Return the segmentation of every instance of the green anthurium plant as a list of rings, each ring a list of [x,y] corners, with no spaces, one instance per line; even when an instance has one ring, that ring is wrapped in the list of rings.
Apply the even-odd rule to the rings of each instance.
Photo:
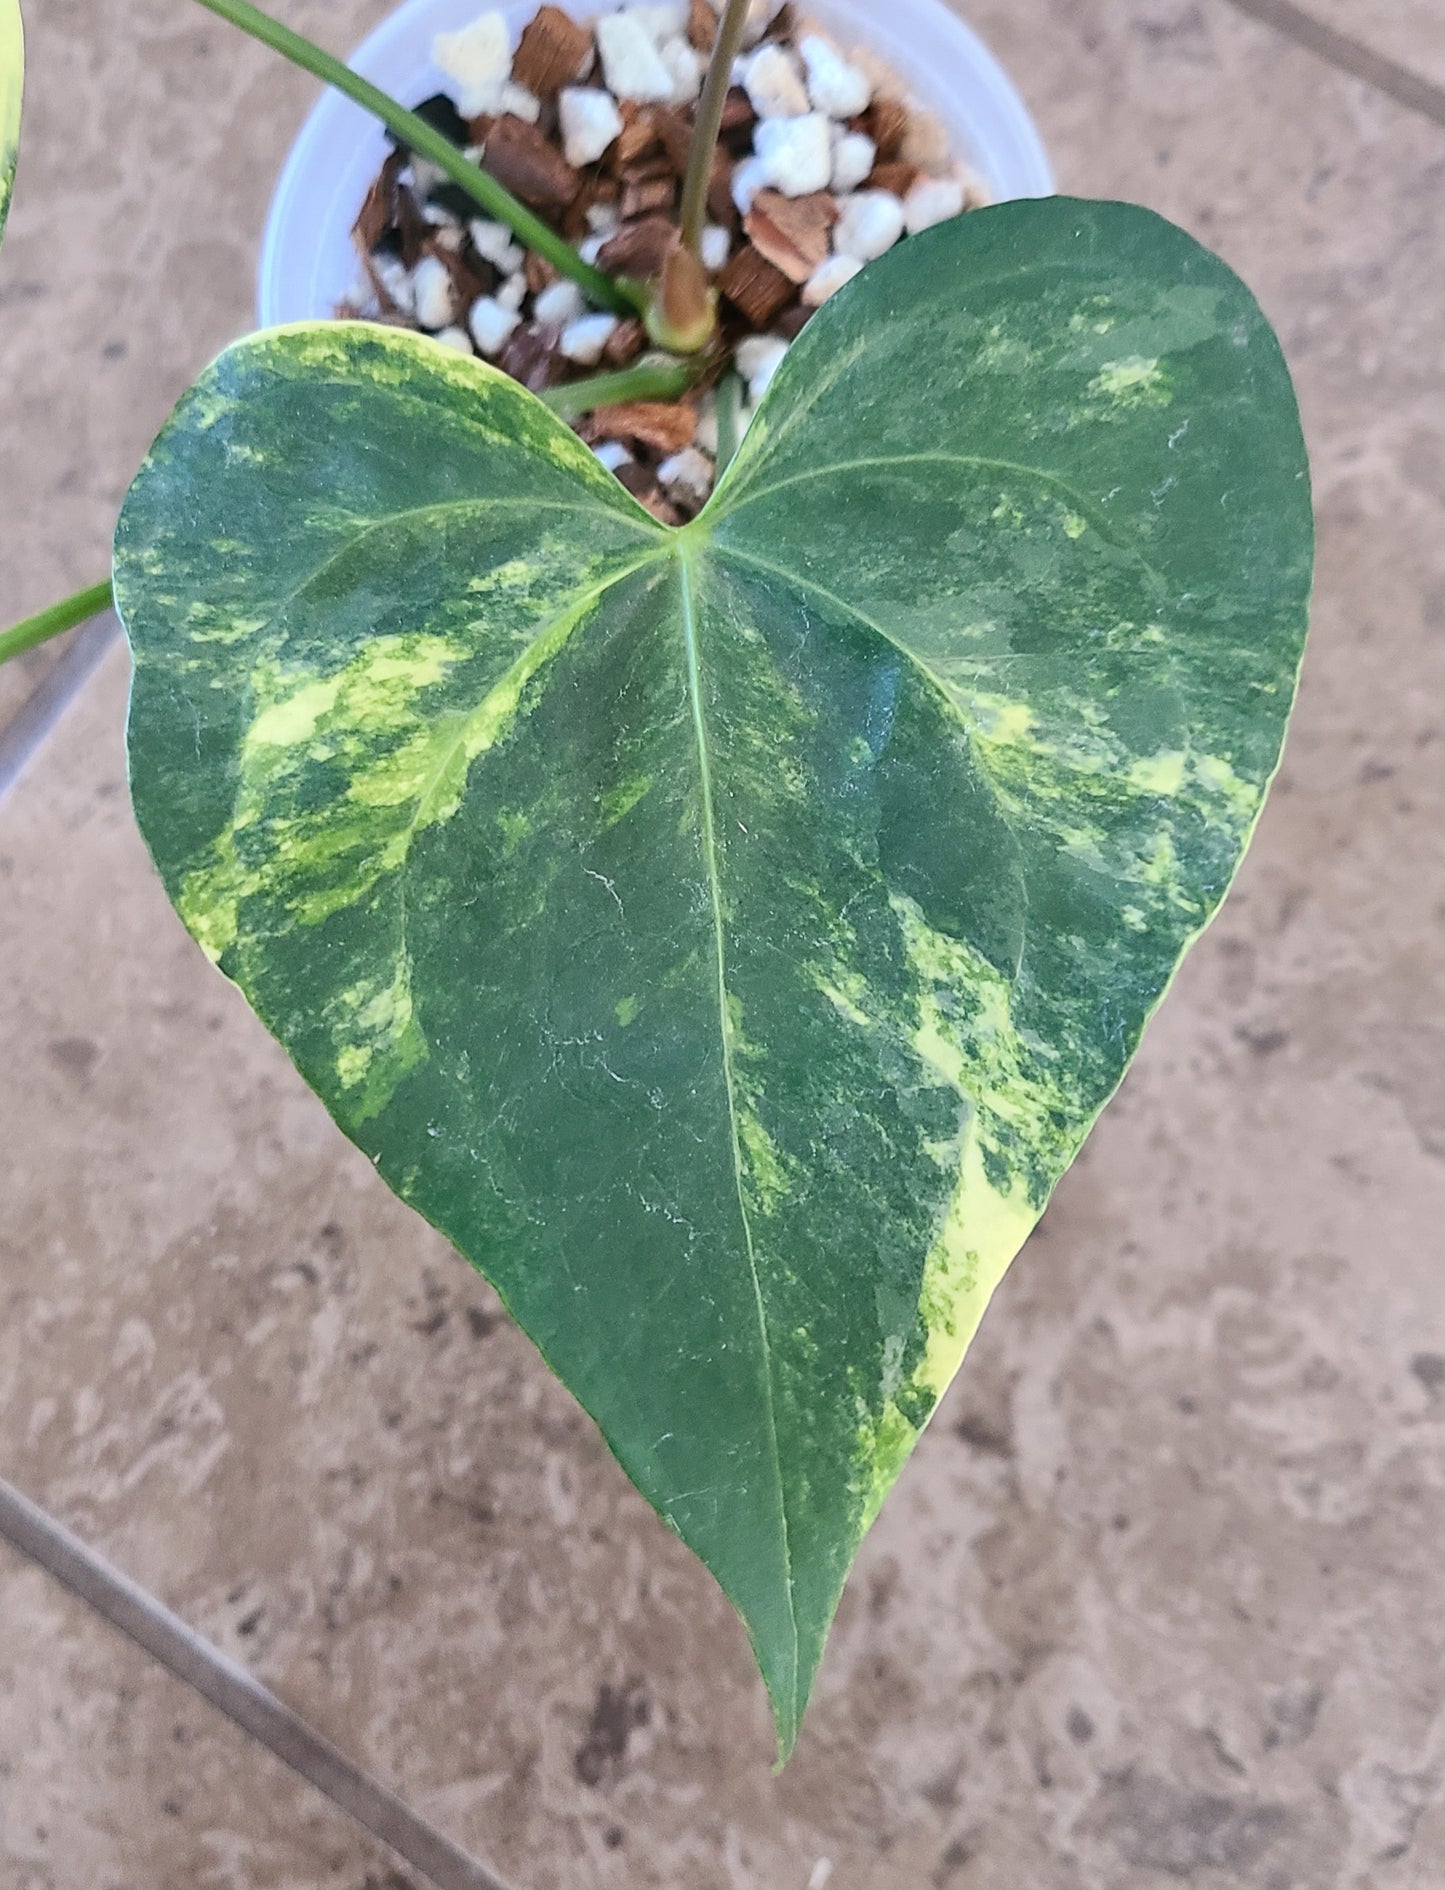
[[[802,331],[702,514],[680,529],[655,522],[545,403],[493,368],[392,328],[319,322],[258,333],[225,351],[178,404],[128,493],[114,540],[113,593],[135,661],[128,748],[137,819],[179,915],[381,1175],[489,1279],[660,1516],[708,1565],[745,1623],[789,1754],[854,1552],[966,1352],[990,1296],[1123,1073],[1174,972],[1229,888],[1279,759],[1305,637],[1313,542],[1307,468],[1290,380],[1274,336],[1244,284],[1188,235],[1138,206],[1057,198],[1009,203],[937,225],[864,269]],[[713,345],[685,265],[654,286],[608,285],[668,338]],[[358,97],[370,88],[238,0],[204,1]],[[20,36],[14,0],[0,0],[0,156],[14,147]],[[704,177],[743,0],[729,0],[697,142]],[[109,583],[8,634],[19,648],[101,606]],[[404,109],[378,94],[362,101],[422,141]],[[631,371],[687,383],[687,358]],[[483,171],[478,198],[518,225]]]

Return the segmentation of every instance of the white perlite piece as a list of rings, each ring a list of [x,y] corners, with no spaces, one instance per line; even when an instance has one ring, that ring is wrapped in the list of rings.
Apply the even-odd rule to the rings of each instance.
[[[874,190],[860,192],[844,200],[833,233],[833,244],[836,254],[852,256],[863,264],[880,257],[898,241],[905,227],[904,204],[894,193]]]
[[[451,276],[445,265],[434,256],[426,256],[419,261],[413,275],[416,320],[425,328],[437,330],[451,325],[455,321],[456,309]]]
[[[782,0],[750,0],[745,20],[741,44],[746,48],[756,44],[781,9]],[[711,0],[714,11],[721,15],[725,9],[726,0]]]
[[[658,47],[686,32],[688,21],[688,7],[677,0],[659,0],[659,3],[637,4],[627,8],[628,15]]]
[[[847,255],[834,255],[825,260],[803,286],[800,299],[805,306],[818,308],[847,282],[860,272],[863,266],[855,257]]]
[[[733,201],[740,214],[745,217],[751,211],[754,195],[769,182],[766,168],[761,159],[754,155],[741,160],[734,167],[731,183],[731,193]]]
[[[755,131],[755,151],[762,168],[762,180],[775,186],[785,196],[796,197],[827,189],[831,175],[832,155],[829,122],[825,114],[814,112],[796,118],[760,120]]]
[[[594,455],[606,470],[616,473],[620,467],[633,462],[633,455],[625,445],[619,441],[602,441],[594,447]]]
[[[435,341],[470,357],[473,352],[471,339],[464,328],[453,325],[440,330],[434,337]]]
[[[375,257],[373,261],[379,281],[391,300],[402,313],[415,316],[416,300],[412,276],[397,257]]]
[[[871,173],[876,162],[877,148],[873,139],[861,132],[849,132],[838,137],[833,148],[830,186],[835,193],[846,193],[857,189]]]
[[[803,116],[809,109],[809,96],[793,61],[780,46],[771,42],[760,47],[746,64],[744,85],[748,98],[760,119],[775,119]]]
[[[828,40],[817,34],[805,34],[799,42],[799,49],[807,72],[809,93],[813,106],[833,119],[844,120],[855,116],[866,109],[872,98],[873,85],[864,73],[848,62]]]
[[[479,352],[490,360],[497,357],[520,322],[520,315],[504,306],[495,297],[480,297],[473,303],[468,316],[468,327]]]
[[[672,79],[672,90],[669,102],[676,105],[686,105],[696,100],[701,91],[705,69],[703,60],[686,39],[676,38],[664,42],[659,49],[660,56]]]
[[[913,235],[962,213],[965,200],[964,186],[959,179],[919,177],[904,199],[906,227],[909,234]]]
[[[595,313],[582,316],[563,329],[559,343],[560,352],[568,359],[581,366],[595,366],[600,360],[607,343],[618,326],[618,317],[605,313]]]
[[[501,88],[498,110],[502,114],[511,115],[534,125],[538,120],[541,112],[541,101],[534,93],[519,84],[509,81]]]
[[[468,225],[475,249],[480,257],[491,263],[506,276],[521,268],[525,258],[521,247],[513,240],[511,231],[506,224],[476,217]]]
[[[690,500],[700,505],[705,502],[712,489],[715,473],[712,461],[694,446],[690,446],[660,463],[657,474],[659,482],[671,495]]]
[[[538,293],[533,308],[534,319],[541,325],[564,327],[580,319],[586,312],[582,293],[575,283],[565,278],[560,278]]]
[[[761,400],[788,351],[789,343],[779,335],[748,336],[738,346],[735,357],[735,366],[747,383],[749,398],[754,405]]]
[[[596,23],[596,39],[606,84],[615,97],[640,102],[662,102],[670,100],[674,81],[652,39],[628,12],[603,15]]]
[[[558,107],[565,159],[575,167],[581,167],[599,160],[622,131],[624,121],[615,101],[609,92],[596,88],[565,88],[559,94]]]
[[[496,300],[505,308],[516,312],[520,311],[530,289],[524,272],[519,271],[506,279],[495,291]]]
[[[504,16],[498,11],[483,14],[457,32],[436,34],[432,47],[432,60],[456,86],[455,104],[462,117],[469,119],[500,110],[502,91],[511,74],[510,38]]]
[[[700,258],[705,269],[710,273],[717,274],[726,266],[731,251],[731,236],[726,227],[714,224],[704,225],[700,241]]]

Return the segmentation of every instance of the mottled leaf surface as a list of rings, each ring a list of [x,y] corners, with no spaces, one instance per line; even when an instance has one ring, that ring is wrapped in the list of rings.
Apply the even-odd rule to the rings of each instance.
[[[24,57],[23,29],[18,0],[0,0],[0,237],[4,233],[17,161],[23,85]]]
[[[379,1172],[486,1273],[662,1516],[707,1562],[746,1621],[789,1749],[854,1550],[962,1356],[994,1287],[1120,1076],[1178,961],[1226,892],[1277,761],[1302,648],[1312,546],[1305,461],[1289,381],[1273,337],[1243,285],[1188,237],[1141,209],[1055,199],[975,213],[907,242],[827,304],[789,355],[718,494],[690,528],[657,527],[539,403],[492,371],[414,336],[350,325],[272,331],[230,349],[180,404],[129,495],[116,542],[116,587],[136,661],[130,737],[135,807],[174,902]]]

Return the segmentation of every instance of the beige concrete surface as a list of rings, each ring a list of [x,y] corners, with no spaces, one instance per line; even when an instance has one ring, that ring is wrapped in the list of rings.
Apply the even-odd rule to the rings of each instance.
[[[654,1520],[482,1284],[385,1193],[172,919],[126,811],[120,734],[125,666],[117,654],[0,813],[0,1469],[262,1676],[348,1752],[525,1890],[928,1890],[1431,1890],[1445,1879],[1445,1653],[1439,1547],[1445,1528],[1445,705],[1445,133],[1215,0],[982,0],[970,14],[1022,82],[1068,188],[1148,201],[1214,244],[1254,283],[1294,362],[1314,460],[1322,549],[1313,645],[1288,762],[1233,900],[1182,975],[1127,1084],[999,1295],[969,1362],[863,1551],[794,1764],[771,1776],[765,1710],[740,1630],[702,1572]],[[294,123],[304,93],[167,0],[111,8],[104,66],[90,9],[54,1],[38,23],[36,73],[69,74],[70,100],[31,141],[61,137],[67,109],[124,158],[72,189],[58,163],[17,207],[18,276],[42,291],[0,307],[2,439],[29,441],[24,488],[8,493],[3,584],[40,602],[77,531],[103,544],[106,513],[168,396],[247,313],[251,251],[274,165],[260,131]],[[100,1743],[74,1753],[54,1739],[23,1774],[52,1826],[46,1884],[224,1885]],[[47,348],[47,325],[78,335],[112,307],[128,353],[75,388]],[[57,1604],[37,1574],[6,1586],[0,1637],[53,1661]],[[44,233],[50,221],[108,246],[105,294]],[[175,1764],[161,1717],[135,1720],[128,1765]],[[187,234],[145,202],[141,167],[161,163]],[[282,1847],[243,1865],[248,1890],[296,1881]],[[127,217],[171,258],[161,271],[114,246]],[[215,126],[186,117],[200,70],[221,93]],[[103,1663],[66,1669],[78,1702],[111,1686]],[[340,44],[335,8],[293,14]],[[130,86],[147,102],[143,127],[116,113]]]
[[[0,1880],[8,1890],[142,1890],[195,1884],[227,1890],[420,1890],[385,1849],[368,1838],[255,1744],[236,1731],[39,1571],[0,1545]]]

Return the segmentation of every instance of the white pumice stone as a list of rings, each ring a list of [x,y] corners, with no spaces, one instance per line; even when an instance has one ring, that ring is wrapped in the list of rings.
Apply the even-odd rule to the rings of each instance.
[[[450,325],[438,332],[433,338],[438,342],[460,353],[470,356],[473,352],[472,342],[466,330],[456,325]]]
[[[411,190],[418,200],[425,201],[433,190],[445,180],[446,175],[440,167],[423,158],[414,156],[398,181]]]
[[[702,58],[685,38],[675,38],[663,42],[659,50],[661,59],[672,77],[673,85],[669,103],[679,105],[690,104],[700,95],[705,68]]]
[[[602,234],[609,237],[619,229],[620,221],[617,206],[611,203],[603,202],[587,206],[584,213],[589,232],[593,234]]]
[[[848,119],[865,110],[871,101],[873,89],[870,79],[846,59],[828,40],[817,34],[806,34],[799,40],[799,48],[807,73],[809,95],[815,108],[838,120]]]
[[[633,455],[621,441],[601,441],[593,449],[595,456],[605,469],[615,473],[622,466],[633,462]]]
[[[560,352],[568,359],[581,366],[595,366],[600,360],[607,343],[618,326],[618,317],[607,313],[591,313],[574,320],[563,329],[559,343]]]
[[[505,307],[496,297],[484,296],[473,302],[468,315],[468,327],[478,350],[487,358],[492,359],[499,355],[520,321],[518,313]]]
[[[505,275],[510,275],[523,265],[524,252],[514,240],[508,226],[500,222],[477,218],[471,220],[468,226],[476,252],[485,260],[490,262]]]
[[[388,296],[403,313],[414,316],[416,311],[416,299],[412,275],[396,257],[384,257],[375,259],[377,275]]]
[[[623,119],[615,100],[608,91],[596,88],[565,88],[559,95],[558,106],[564,153],[568,163],[580,167],[599,160],[623,129]]]
[[[847,282],[860,272],[863,266],[855,257],[847,255],[833,255],[824,261],[804,285],[801,292],[801,301],[807,307],[819,307]]]
[[[749,336],[738,345],[735,358],[738,371],[747,382],[749,398],[755,404],[762,398],[788,351],[789,343],[780,336]]]
[[[422,214],[425,221],[435,229],[442,230],[456,224],[458,220],[451,211],[443,205],[427,201],[422,207]]]
[[[435,256],[425,256],[418,263],[413,273],[416,318],[423,327],[435,330],[451,325],[456,316],[455,299],[451,276],[445,265]]]
[[[734,167],[731,183],[731,193],[733,201],[740,214],[745,216],[751,211],[754,195],[770,182],[767,168],[760,157],[754,155],[741,160]]]
[[[538,293],[533,310],[535,320],[540,324],[564,327],[580,319],[586,312],[584,299],[578,285],[566,278],[559,278]]]
[[[606,83],[616,98],[642,102],[663,102],[670,98],[673,81],[655,43],[631,15],[624,12],[601,16],[596,23],[596,40]]]
[[[755,130],[755,151],[763,170],[763,182],[772,184],[783,194],[792,198],[827,189],[833,167],[829,122],[825,114],[814,112],[795,118],[760,120]]]
[[[433,40],[432,60],[456,86],[456,106],[462,117],[468,119],[499,110],[502,90],[511,74],[510,38],[504,15],[496,11],[482,14],[470,24],[453,33],[438,33]]]
[[[881,256],[899,240],[905,227],[905,214],[903,202],[891,192],[873,190],[859,192],[843,201],[833,233],[833,247],[837,254],[851,256],[864,263]]]
[[[709,273],[718,274],[727,264],[731,247],[731,236],[726,227],[714,224],[706,224],[702,232],[700,242],[700,257],[704,267]]]
[[[520,311],[526,299],[529,289],[525,274],[519,271],[506,279],[495,292],[496,299],[503,307],[515,312]]]
[[[794,62],[780,46],[770,42],[760,47],[746,63],[744,86],[753,108],[762,120],[803,116],[809,109],[809,96]]]
[[[713,462],[695,446],[690,446],[664,460],[658,467],[658,482],[671,494],[689,499],[700,505],[706,500],[711,491],[715,474]]]
[[[688,7],[677,0],[661,0],[655,4],[638,4],[626,8],[627,14],[657,46],[661,46],[665,41],[685,34],[688,22]]]
[[[936,178],[922,176],[912,186],[904,199],[905,222],[908,233],[912,235],[962,213],[965,202],[965,189],[961,180],[954,178]]]
[[[782,0],[750,0],[746,15],[741,43],[746,49],[756,45],[781,9]],[[726,0],[711,0],[714,11],[721,15],[725,9]]]
[[[607,233],[595,232],[578,243],[578,254],[581,260],[591,266],[595,266],[598,262],[601,251],[609,239]]]
[[[709,394],[699,408],[695,438],[695,444],[715,461],[717,455],[719,440],[719,426],[716,396]]]
[[[873,139],[861,132],[847,132],[838,136],[833,146],[830,186],[835,193],[847,193],[856,190],[871,173],[876,162],[877,148]]]
[[[540,116],[542,102],[532,91],[509,80],[501,89],[499,101],[499,111],[535,125]]]

